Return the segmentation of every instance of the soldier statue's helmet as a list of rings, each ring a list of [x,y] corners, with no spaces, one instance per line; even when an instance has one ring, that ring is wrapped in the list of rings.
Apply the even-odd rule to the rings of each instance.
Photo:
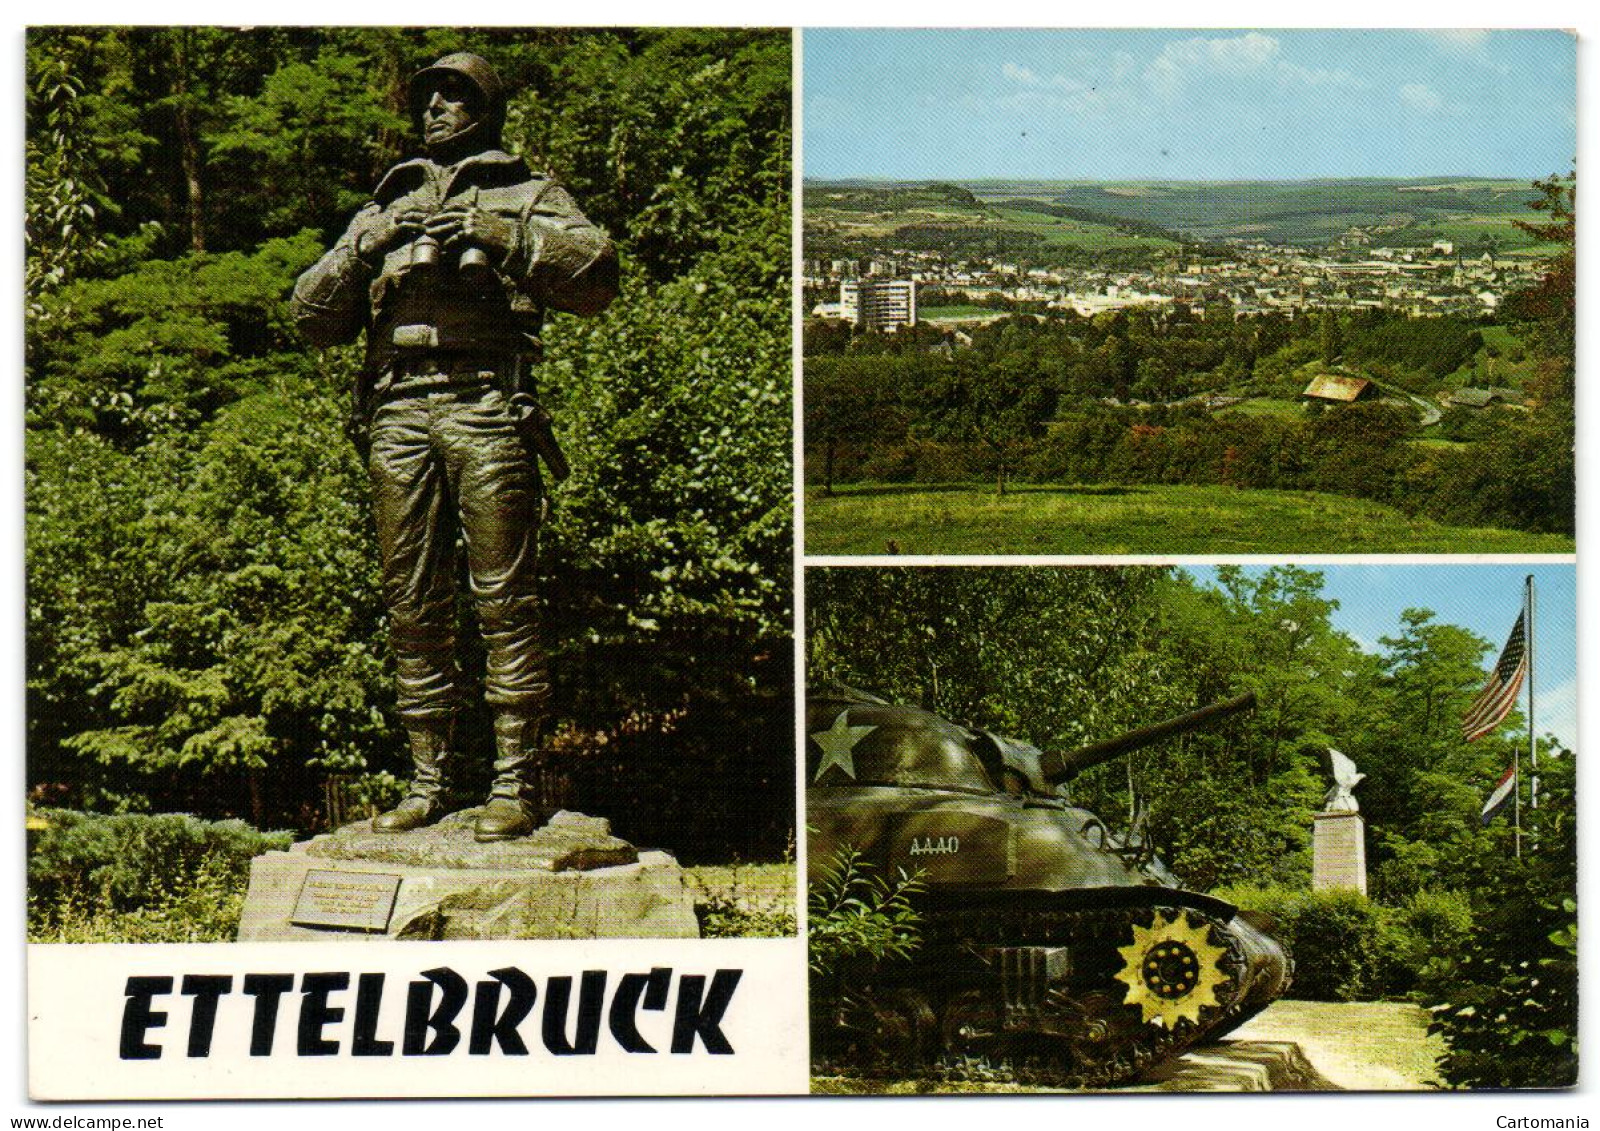
[[[430,97],[448,75],[465,79],[477,94],[473,109],[475,121],[466,129],[456,136],[457,140],[479,130],[481,139],[486,146],[498,145],[505,117],[506,98],[503,84],[491,64],[480,56],[466,52],[457,52],[445,56],[414,74],[409,82],[409,104],[414,121],[420,123]]]

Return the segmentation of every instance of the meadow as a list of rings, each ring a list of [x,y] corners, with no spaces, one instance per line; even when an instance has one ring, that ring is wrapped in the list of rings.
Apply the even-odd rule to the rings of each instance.
[[[1156,485],[1122,486],[1019,485],[998,497],[990,484],[859,484],[838,486],[832,498],[812,489],[806,499],[805,550],[812,555],[940,554],[1139,555],[1361,553],[1573,553],[1571,537],[1497,529],[1448,526],[1369,501],[1309,491],[1249,490],[1218,486]]]

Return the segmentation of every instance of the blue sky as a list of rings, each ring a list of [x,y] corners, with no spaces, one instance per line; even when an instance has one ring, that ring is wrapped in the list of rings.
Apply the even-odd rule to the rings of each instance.
[[[804,31],[804,164],[807,177],[1087,179],[1294,179],[1318,177],[1472,175],[1531,179],[1570,169],[1576,149],[1576,51],[1574,38],[1561,31],[1055,30],[835,29]]]
[[[1353,638],[1366,652],[1380,652],[1379,638],[1398,634],[1401,612],[1408,608],[1431,608],[1437,622],[1460,625],[1493,643],[1482,663],[1486,679],[1521,610],[1524,577],[1533,574],[1536,588],[1535,690],[1538,732],[1555,734],[1569,747],[1577,749],[1577,667],[1576,570],[1572,565],[1432,564],[1364,565],[1308,566],[1324,575],[1323,597],[1340,603],[1332,618],[1333,625]],[[1215,569],[1187,565],[1183,569],[1204,583],[1214,584]],[[1244,567],[1247,574],[1257,577],[1267,567]],[[1525,709],[1526,693],[1518,703]]]

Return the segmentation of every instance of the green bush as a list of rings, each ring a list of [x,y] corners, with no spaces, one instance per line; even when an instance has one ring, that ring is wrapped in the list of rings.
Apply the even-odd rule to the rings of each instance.
[[[847,847],[837,851],[822,878],[808,886],[808,943],[812,976],[835,978],[866,974],[886,960],[907,958],[920,942],[920,917],[911,904],[911,897],[923,888],[919,878],[901,872],[896,878],[880,875],[855,851]]]
[[[1462,943],[1460,957],[1444,959],[1425,981],[1424,996],[1445,999],[1431,1006],[1430,1032],[1443,1034],[1450,1047],[1440,1059],[1440,1072],[1454,1087],[1533,1088],[1570,1087],[1576,1083],[1578,1058],[1577,1019],[1577,902],[1567,898],[1543,902],[1521,917],[1525,933],[1516,952],[1508,952],[1505,941],[1481,931]]]
[[[1355,891],[1317,891],[1237,885],[1217,889],[1214,894],[1245,909],[1263,912],[1277,921],[1273,933],[1289,947],[1295,963],[1293,995],[1306,1000],[1344,1001],[1380,998],[1397,992],[1385,979],[1402,967],[1406,941],[1383,908]]]
[[[1386,956],[1391,960],[1390,968],[1383,972],[1383,981],[1388,993],[1411,992],[1430,965],[1445,961],[1445,956],[1458,954],[1466,947],[1473,930],[1473,918],[1470,901],[1464,893],[1451,890],[1422,890],[1410,897],[1392,913],[1392,924],[1388,930],[1397,945]]]
[[[181,899],[207,884],[224,886],[244,883],[251,858],[269,850],[287,848],[292,838],[288,832],[260,832],[238,820],[211,822],[180,814],[103,816],[66,810],[36,810],[45,823],[30,846],[28,873],[30,894],[40,914],[51,914],[50,909],[92,899],[107,912],[138,912],[171,907],[175,897]]]
[[[119,911],[94,892],[74,889],[52,903],[30,894],[28,940],[45,943],[125,943],[234,942],[247,885],[245,877],[236,873],[220,855],[205,858],[197,874],[151,883],[146,903],[130,911]]]
[[[787,938],[795,936],[797,926],[794,915],[787,910],[746,906],[724,897],[696,903],[695,910],[703,938]]]
[[[1291,948],[1296,967],[1293,995],[1300,998],[1335,1001],[1400,997],[1412,992],[1425,969],[1460,951],[1473,930],[1473,918],[1468,897],[1457,891],[1423,890],[1408,897],[1397,907],[1387,907],[1350,890],[1321,892],[1278,886],[1236,885],[1217,889],[1213,894],[1248,909],[1264,912],[1276,920],[1275,934]]]
[[[1477,1088],[1567,1088],[1576,1082],[1578,1061],[1577,844],[1578,816],[1572,784],[1576,758],[1568,753],[1541,763],[1540,807],[1524,810],[1524,852],[1519,856],[1510,852],[1510,831],[1497,824],[1457,853],[1452,861],[1468,883],[1466,893],[1472,900],[1473,922],[1453,946],[1445,947],[1420,971],[1417,997],[1434,1015],[1429,1030],[1444,1037],[1448,1047],[1439,1062],[1439,1073],[1451,1086]]]
[[[794,905],[795,866],[793,851],[786,851],[782,864],[765,864],[691,867],[685,872],[688,884],[695,894],[695,910],[702,938],[748,937],[773,938],[793,938],[798,928]]]
[[[1399,905],[1422,892],[1440,871],[1443,863],[1440,847],[1425,840],[1414,840],[1381,831],[1378,835],[1384,859],[1369,873],[1369,889],[1372,897],[1388,905]]]

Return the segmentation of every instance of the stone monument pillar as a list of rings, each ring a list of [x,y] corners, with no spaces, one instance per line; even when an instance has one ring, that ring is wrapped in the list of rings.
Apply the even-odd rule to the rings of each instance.
[[[1358,812],[1340,813],[1321,812],[1314,815],[1313,860],[1312,890],[1354,889],[1365,896],[1367,888],[1364,843],[1364,820]]]
[[[1356,890],[1365,896],[1367,889],[1364,838],[1364,820],[1360,815],[1352,790],[1366,776],[1357,772],[1354,762],[1339,751],[1329,748],[1328,752],[1335,785],[1327,794],[1323,811],[1314,814],[1312,890]]]

